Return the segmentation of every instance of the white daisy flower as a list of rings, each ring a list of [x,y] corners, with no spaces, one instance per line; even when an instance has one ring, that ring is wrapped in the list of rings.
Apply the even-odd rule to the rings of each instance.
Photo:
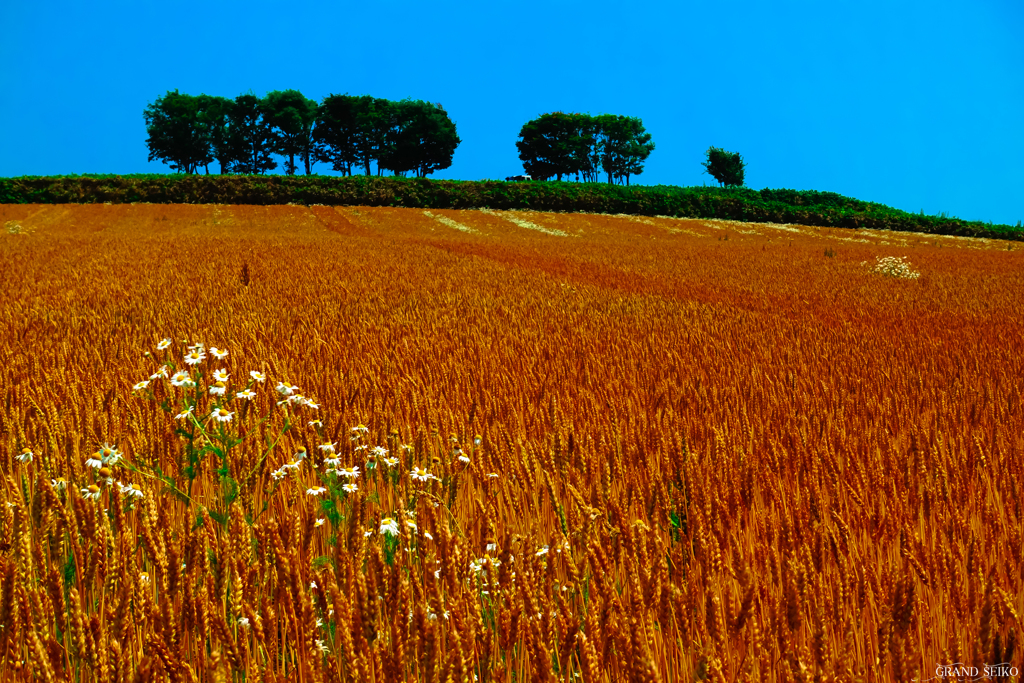
[[[294,460],[301,460],[307,456],[307,452],[304,446],[299,446],[296,452],[293,456]]]
[[[219,369],[213,372],[213,377],[215,381],[227,382],[229,378],[229,373],[224,369]]]
[[[33,457],[33,452],[28,448],[24,448],[21,454],[15,457],[17,460],[23,463],[27,463],[32,461]]]
[[[549,552],[549,546],[543,546],[543,547],[536,551],[535,555],[536,557],[540,557],[548,554]]]
[[[315,523],[314,526],[316,527],[320,527],[324,525],[326,520],[324,519],[326,518],[318,518]]]
[[[93,484],[88,487],[80,489],[81,493],[85,499],[98,500],[101,494],[100,488],[97,485]]]
[[[114,446],[104,443],[103,447],[98,452],[96,455],[99,455],[104,465],[114,465],[121,459],[121,453]]]
[[[236,393],[236,398],[253,399],[256,395],[256,393],[247,389]]]
[[[164,338],[159,342],[157,346],[158,350],[163,350],[167,348],[171,345],[171,340],[168,338]]]
[[[327,491],[327,489],[318,485],[306,490],[307,495],[317,496],[321,495]]]
[[[286,475],[285,469],[283,468],[273,471],[271,474],[272,479],[277,480],[283,479]]]
[[[102,459],[98,456],[101,455],[97,452],[88,458],[85,462],[86,466],[89,467],[98,469],[103,466]]]
[[[254,380],[263,383],[266,379],[265,375],[257,371],[250,371],[250,375]]]
[[[199,350],[195,350],[186,355],[184,359],[185,363],[189,365],[195,365],[203,361],[206,357],[204,353],[201,348]]]
[[[214,385],[210,386],[209,391],[210,395],[224,395],[226,391],[226,384],[222,381],[217,381]]]
[[[387,517],[382,520],[380,529],[382,533],[386,533],[394,537],[395,536],[399,535],[400,531],[397,521],[389,517]]]
[[[246,629],[250,627],[250,622],[248,618],[243,616],[238,618],[237,622],[239,626]]]
[[[141,572],[139,575],[140,582],[143,584],[148,584],[150,581],[150,577],[148,573],[146,572]]]
[[[167,366],[163,365],[157,372],[150,376],[150,380],[154,380],[160,377],[167,378],[168,374]]]
[[[320,450],[332,453],[335,453],[335,443],[325,443],[318,446]]]
[[[194,406],[190,406],[187,410],[176,415],[174,419],[179,420],[183,420],[188,418],[193,412]]]
[[[144,493],[138,484],[123,484],[120,488],[121,493],[128,496],[138,498],[144,497]]]
[[[171,378],[172,385],[177,387],[186,386],[191,386],[195,383],[191,379],[187,371],[177,371]]]
[[[368,433],[368,427],[360,423],[359,425],[351,429],[352,432],[361,433]]]
[[[65,490],[67,486],[67,481],[63,478],[59,478],[51,480],[51,484],[53,488],[59,491]]]
[[[336,468],[340,463],[340,457],[336,455],[332,455],[325,458],[324,463],[329,468]]]
[[[360,474],[359,467],[357,466],[353,466],[348,468],[340,468],[336,470],[338,476],[349,478],[358,478]]]
[[[383,457],[388,454],[388,450],[381,446],[375,446],[372,450],[372,454],[377,457]]]
[[[323,425],[321,421],[319,420],[312,420],[308,422],[308,426],[313,427],[322,427]]]
[[[284,382],[279,382],[276,388],[278,392],[286,396],[290,396],[296,392],[298,388],[288,383]]]
[[[347,493],[354,493],[358,491],[358,486],[353,483],[345,483],[342,488]]]
[[[230,412],[224,408],[216,409],[211,415],[219,422],[230,422],[233,416],[233,412]]]
[[[281,466],[281,470],[290,469],[297,470],[301,464],[301,460],[292,459],[291,461]]]
[[[397,458],[388,458],[386,457],[381,460],[389,467],[397,466],[399,462]]]
[[[148,387],[149,381],[145,380],[137,383],[133,386],[133,391],[139,391]]]
[[[315,644],[316,642],[316,647],[319,652],[326,654],[330,652],[329,648],[325,645],[323,639],[316,639]]]
[[[495,473],[488,473],[486,476],[489,478],[499,478],[500,476],[499,474]]]
[[[418,467],[414,467],[410,475],[414,481],[422,481],[426,482],[435,477],[428,472],[425,468]]]
[[[458,460],[463,463],[468,464],[470,463],[470,458],[467,456],[463,454],[458,457]]]
[[[219,359],[223,359],[228,355],[228,351],[221,350],[216,347],[210,347],[210,353]]]

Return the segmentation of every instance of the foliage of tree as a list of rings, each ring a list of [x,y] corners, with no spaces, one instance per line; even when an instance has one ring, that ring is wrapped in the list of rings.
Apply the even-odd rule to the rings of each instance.
[[[210,155],[219,162],[221,175],[228,172],[232,161],[228,145],[228,115],[233,105],[232,99],[216,96],[208,96],[204,94],[197,97],[198,103],[199,119],[202,131],[210,146]],[[210,172],[206,163],[206,173]]]
[[[315,156],[313,154],[313,130],[317,117],[317,103],[305,97],[297,90],[271,91],[263,99],[262,104],[264,118],[273,129],[274,143],[277,153],[288,158],[284,165],[286,174],[294,176],[296,169],[295,156],[299,156],[304,163],[306,175],[310,175]]]
[[[608,176],[608,183],[621,182],[629,183],[630,176],[642,173],[644,163],[655,147],[650,134],[646,132],[639,118],[605,114],[596,117],[585,114],[555,112],[542,115],[524,124],[516,144],[526,173],[536,179],[547,179],[552,177],[575,176],[577,181],[596,182],[601,169]]]
[[[352,166],[362,166],[366,175],[370,175],[372,161],[377,163],[377,175],[382,175],[386,169],[400,176],[410,172],[420,178],[435,171],[450,167],[455,149],[460,143],[455,126],[441,105],[409,100],[397,102],[366,96],[330,95],[319,106],[316,130],[314,134],[317,158],[332,165],[335,170],[351,176]]]
[[[196,173],[198,167],[208,165],[213,158],[207,128],[200,114],[200,100],[196,97],[179,93],[176,88],[146,107],[143,114],[148,135],[146,142],[149,152],[149,161],[160,160],[176,171],[190,174]]]
[[[356,141],[357,134],[356,103],[357,98],[347,95],[331,95],[324,98],[318,108],[317,122],[313,132],[314,152],[316,160],[331,164],[333,169],[347,176],[352,175],[352,167],[360,162]]]
[[[228,113],[227,153],[231,159],[230,172],[253,175],[262,174],[277,167],[277,162],[272,159],[272,155],[276,150],[276,137],[270,123],[263,114],[263,101],[250,92],[236,97]]]
[[[378,163],[378,168],[385,168],[401,176],[411,171],[416,177],[424,177],[432,172],[450,167],[454,152],[461,141],[457,134],[456,128],[441,104],[408,99],[391,104],[390,128],[385,143],[385,151]]]
[[[711,146],[706,153],[706,161],[702,163],[707,173],[711,175],[721,184],[727,186],[743,186],[745,165],[739,153],[733,153]]]
[[[170,92],[145,109],[151,161],[158,158],[180,172],[193,173],[215,159],[220,161],[221,173],[262,174],[277,167],[272,155],[283,155],[286,175],[296,174],[296,156],[302,160],[308,176],[315,162],[325,162],[344,175],[351,175],[353,167],[362,167],[368,176],[375,161],[378,176],[387,170],[401,176],[411,173],[419,178],[449,167],[460,141],[455,125],[441,104],[409,99],[398,102],[367,96],[329,95],[318,105],[295,90],[269,92],[263,99],[249,92],[231,100],[221,97],[179,95],[178,91]]]

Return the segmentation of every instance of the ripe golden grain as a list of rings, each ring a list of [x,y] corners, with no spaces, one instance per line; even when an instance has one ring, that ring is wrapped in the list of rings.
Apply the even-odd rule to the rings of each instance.
[[[160,680],[379,680],[691,680],[883,680],[920,678],[936,664],[1004,657],[1021,666],[1015,639],[1023,611],[1020,474],[1024,412],[1021,407],[1023,254],[988,242],[856,231],[772,225],[728,233],[710,221],[531,212],[507,217],[478,212],[356,208],[143,206],[1,206],[0,221],[18,221],[26,230],[0,240],[5,272],[0,291],[0,487],[0,680]],[[254,371],[298,385],[321,406],[288,431],[263,460],[263,437],[285,426],[272,386],[258,391],[229,425],[252,437],[221,462],[209,455],[188,491],[174,415],[182,391],[155,379],[152,402],[131,388],[157,370],[155,343],[163,336],[225,346],[231,383]],[[106,443],[178,479],[180,497],[155,479],[140,479],[143,501],[104,483],[85,459]],[[358,489],[329,510],[305,490],[325,483],[324,442],[336,443],[344,467],[361,466]],[[914,280],[886,279],[860,264],[902,255],[922,274]],[[402,474],[393,485],[380,456],[372,473],[362,445],[386,447]],[[311,465],[275,484],[270,474],[302,447]],[[239,495],[225,511],[221,466],[232,473]],[[401,527],[392,547],[378,530],[388,516]],[[501,563],[478,573],[468,566],[485,555]],[[412,467],[426,467],[438,480],[410,481]],[[102,488],[99,502],[78,495],[92,483]],[[821,242],[835,246],[835,258],[821,259]]]

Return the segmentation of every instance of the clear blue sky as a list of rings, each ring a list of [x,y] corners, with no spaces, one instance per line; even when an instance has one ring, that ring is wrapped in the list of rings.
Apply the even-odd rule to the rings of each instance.
[[[233,97],[250,90],[261,96],[272,90],[296,89],[318,101],[332,93],[440,101],[456,123],[462,141],[450,168],[431,177],[462,179],[502,178],[522,171],[514,143],[523,122],[551,110],[640,116],[657,145],[638,184],[714,185],[700,164],[711,145],[744,155],[747,186],[831,191],[908,210],[1010,224],[1024,219],[1024,8],[1021,0],[913,1],[888,0],[607,2],[601,1],[386,2],[91,2],[4,0],[0,3],[0,176],[170,172],[161,162],[148,162],[143,108],[168,91]],[[313,172],[331,172],[320,163]]]

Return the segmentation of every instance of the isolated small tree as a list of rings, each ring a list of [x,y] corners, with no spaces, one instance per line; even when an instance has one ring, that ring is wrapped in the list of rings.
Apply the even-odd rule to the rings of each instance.
[[[744,169],[745,165],[739,153],[731,153],[715,147],[710,147],[707,152],[707,161],[702,163],[708,173],[714,177],[721,184],[727,186],[744,186]]]

